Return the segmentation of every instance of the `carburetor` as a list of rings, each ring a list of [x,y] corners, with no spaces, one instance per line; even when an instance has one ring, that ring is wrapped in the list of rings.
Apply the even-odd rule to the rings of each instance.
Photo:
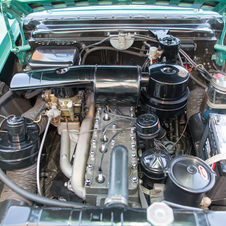
[[[137,157],[136,134],[135,128],[132,124],[133,120],[127,120],[123,118],[120,118],[105,111],[104,108],[98,108],[95,119],[93,137],[92,135],[89,158],[87,162],[87,167],[86,171],[85,180],[86,200],[88,204],[99,206],[104,206],[105,200],[107,198],[109,186],[110,168],[110,157],[112,149],[117,145],[124,145],[128,150],[128,206],[133,207],[140,207],[139,203],[138,192],[139,185],[138,180]],[[104,149],[105,151],[101,167],[102,171],[101,176],[98,172],[98,169]],[[115,134],[121,130],[127,127],[129,128],[123,130],[114,137]]]
[[[61,117],[66,117],[71,121],[78,121],[79,119],[79,117],[78,117],[81,112],[83,99],[84,97],[83,92],[78,92],[76,95],[72,96],[59,97],[54,94],[52,90],[45,90],[42,95],[43,101],[44,99],[47,103],[46,105],[48,109],[51,109],[53,105],[57,106],[57,109],[61,111]]]

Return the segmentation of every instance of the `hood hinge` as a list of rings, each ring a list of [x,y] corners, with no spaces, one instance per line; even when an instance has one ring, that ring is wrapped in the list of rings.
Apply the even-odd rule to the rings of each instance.
[[[2,3],[1,5],[1,9],[5,24],[9,38],[11,42],[11,52],[12,52],[18,57],[20,65],[26,65],[32,53],[28,52],[31,48],[26,39],[24,34],[23,27],[23,22],[21,19],[21,17],[25,17],[27,15],[17,7],[11,3]],[[20,35],[22,43],[21,47],[16,45],[16,41],[14,38],[13,32],[9,23],[9,19],[16,19],[17,23],[18,22],[20,30]]]

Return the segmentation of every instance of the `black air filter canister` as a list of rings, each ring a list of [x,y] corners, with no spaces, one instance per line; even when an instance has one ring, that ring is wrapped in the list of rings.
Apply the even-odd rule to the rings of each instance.
[[[167,118],[176,117],[183,113],[185,109],[188,100],[189,92],[188,85],[189,73],[186,69],[181,66],[177,65],[161,64],[157,64],[149,67],[149,83],[147,87],[142,89],[141,96],[141,102],[146,112],[154,113],[160,118]]]
[[[172,160],[170,164],[170,168],[167,181],[166,186],[164,193],[165,200],[168,201],[183,205],[193,206],[194,207],[198,207],[205,193],[213,187],[215,183],[215,178],[216,174],[204,161],[196,157],[192,156],[178,156]]]
[[[39,148],[39,144],[38,127],[32,122],[34,120],[26,119],[22,116],[12,116],[7,119],[6,124],[7,133],[0,133],[0,164],[1,168],[6,170],[7,176],[15,183],[19,186],[28,191],[34,193],[36,190],[36,182],[35,178],[36,172],[36,161],[38,153]],[[32,202],[22,197],[4,185],[1,195],[0,202],[4,202],[6,206],[9,199],[9,205],[11,200],[20,202],[17,205],[21,204],[21,201],[29,204],[31,206]]]
[[[39,145],[38,129],[33,123],[32,127],[32,121],[21,116],[12,116],[7,119],[7,133],[0,133],[0,164],[2,169],[11,170],[21,169],[33,165],[36,161],[38,153]],[[31,126],[27,127],[27,120]]]

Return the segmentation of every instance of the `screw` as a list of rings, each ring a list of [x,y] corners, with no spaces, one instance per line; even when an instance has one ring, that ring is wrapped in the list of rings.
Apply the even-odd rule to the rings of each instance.
[[[86,179],[85,184],[86,186],[90,186],[91,184],[91,180],[90,179]]]
[[[137,157],[135,153],[134,153],[130,156],[134,159]]]
[[[136,137],[135,136],[131,136],[130,140],[132,141],[136,140]]]
[[[135,133],[135,128],[131,128],[130,132],[131,134]]]
[[[136,148],[136,144],[132,144],[131,147],[131,149],[135,149]]]

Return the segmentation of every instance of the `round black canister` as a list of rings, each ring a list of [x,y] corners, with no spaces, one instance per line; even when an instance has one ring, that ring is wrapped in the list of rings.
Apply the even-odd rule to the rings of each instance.
[[[171,156],[166,151],[162,150],[158,150],[154,148],[147,150],[143,153],[143,154],[140,160],[142,168],[142,172],[144,173],[144,178],[143,176],[144,181],[149,187],[153,187],[154,182],[155,183],[164,183],[167,175],[166,173],[169,169],[170,162],[171,160]]]
[[[215,182],[215,178],[216,174],[204,161],[199,158],[193,156],[189,156],[183,155],[185,156],[179,156],[173,159],[170,164],[169,172],[164,193],[164,197],[166,201],[168,201],[183,205],[191,206],[195,207],[199,207],[199,206],[204,194],[208,191],[214,186]]]

